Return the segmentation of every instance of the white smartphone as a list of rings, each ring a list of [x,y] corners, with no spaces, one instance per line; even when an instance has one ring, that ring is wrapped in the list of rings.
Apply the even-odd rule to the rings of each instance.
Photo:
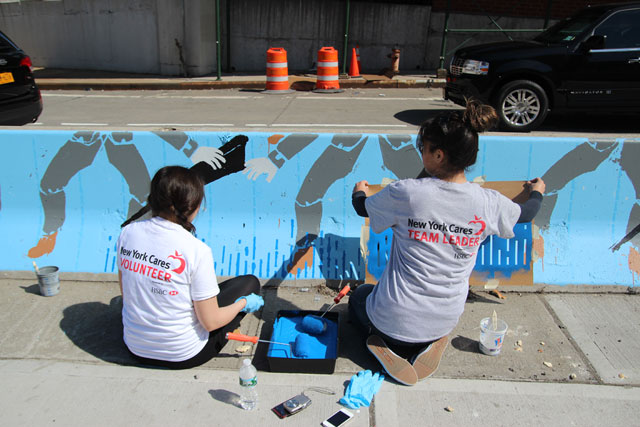
[[[342,426],[348,422],[354,415],[350,412],[345,409],[341,409],[335,413],[330,417],[322,422],[322,427],[337,427]]]

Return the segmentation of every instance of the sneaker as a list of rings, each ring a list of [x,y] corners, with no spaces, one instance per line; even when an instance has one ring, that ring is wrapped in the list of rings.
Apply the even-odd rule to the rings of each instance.
[[[367,346],[369,350],[383,366],[388,375],[398,382],[405,385],[414,385],[418,382],[418,377],[414,368],[408,361],[395,353],[388,347],[382,338],[376,335],[370,335],[367,340]]]
[[[432,343],[424,350],[415,357],[412,364],[418,376],[418,380],[422,380],[432,375],[437,370],[442,356],[448,344],[448,335]]]

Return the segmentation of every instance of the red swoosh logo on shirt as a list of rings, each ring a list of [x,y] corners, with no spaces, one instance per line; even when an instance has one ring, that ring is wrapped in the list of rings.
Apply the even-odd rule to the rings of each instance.
[[[478,235],[482,234],[486,227],[486,223],[479,217],[477,215],[473,215],[475,219],[469,222],[469,224],[480,224],[481,226],[480,230],[478,232],[474,233],[474,235]]]
[[[181,274],[184,270],[186,263],[182,255],[177,252],[177,250],[176,250],[174,255],[169,255],[168,258],[172,258],[178,260],[180,263],[179,267],[176,268],[171,270],[178,274]]]

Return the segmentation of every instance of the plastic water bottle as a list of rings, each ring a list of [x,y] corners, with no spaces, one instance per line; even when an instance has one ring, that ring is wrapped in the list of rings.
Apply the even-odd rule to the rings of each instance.
[[[246,410],[253,410],[258,405],[257,380],[257,370],[251,363],[251,359],[244,359],[243,364],[239,371],[240,397],[239,403],[242,408]]]

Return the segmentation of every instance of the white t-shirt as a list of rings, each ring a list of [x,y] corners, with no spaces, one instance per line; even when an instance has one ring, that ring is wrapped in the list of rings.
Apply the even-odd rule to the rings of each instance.
[[[118,267],[122,275],[124,340],[128,348],[136,355],[147,358],[169,361],[184,361],[198,354],[208,341],[209,334],[197,319],[193,302],[214,297],[219,293],[211,249],[179,225],[159,217],[154,217],[148,220],[131,223],[122,230],[117,245],[117,257]]]
[[[367,299],[366,307],[368,316],[377,329],[390,337],[406,342],[418,343],[434,340],[449,334],[456,325],[464,309],[468,288],[468,280],[474,267],[479,246],[486,237],[496,234],[504,238],[514,237],[513,228],[520,214],[520,206],[495,191],[483,188],[473,183],[458,184],[431,178],[398,180],[366,200],[365,204],[370,220],[371,229],[378,234],[390,226],[394,233],[389,260],[379,282]]]

